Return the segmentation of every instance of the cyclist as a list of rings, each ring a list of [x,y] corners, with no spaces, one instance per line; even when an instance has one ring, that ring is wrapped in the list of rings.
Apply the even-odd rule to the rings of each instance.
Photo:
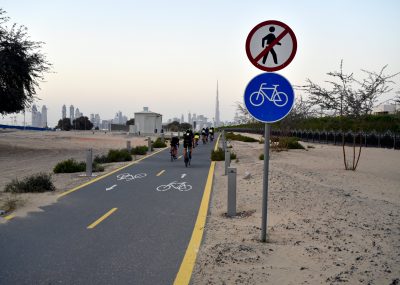
[[[205,128],[203,128],[201,133],[202,137],[203,144],[207,143],[206,142],[206,132]]]
[[[170,149],[171,154],[175,160],[177,157],[177,152],[179,145],[179,138],[177,136],[173,136],[171,140],[170,146],[171,144],[171,151]]]
[[[196,146],[198,146],[198,142],[200,138],[200,136],[199,132],[196,131],[194,134],[194,146],[193,144],[194,148]]]
[[[207,126],[205,130],[206,132],[206,141],[208,142],[209,133],[209,129]]]
[[[211,127],[209,131],[210,139],[210,141],[213,141],[214,137],[214,127]]]
[[[193,132],[189,129],[184,133],[183,137],[184,155],[185,164],[187,167],[187,163],[191,160],[193,143]],[[189,149],[189,154],[187,154],[187,149]]]

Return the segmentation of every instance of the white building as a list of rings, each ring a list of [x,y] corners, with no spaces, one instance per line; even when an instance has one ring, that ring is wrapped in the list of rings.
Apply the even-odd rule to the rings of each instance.
[[[44,104],[42,107],[41,120],[41,127],[46,128],[47,128],[48,124],[47,123],[47,108]]]
[[[162,128],[162,115],[154,112],[149,111],[148,107],[143,107],[143,111],[134,113],[135,124],[134,127],[134,132],[142,134],[149,134],[160,133],[160,132]]]
[[[395,114],[398,109],[396,105],[397,104],[383,104],[374,108],[374,114]]]
[[[62,119],[66,118],[66,106],[65,103],[62,107]]]
[[[72,125],[73,123],[74,118],[75,120],[74,111],[74,106],[72,105],[70,105],[70,119]]]

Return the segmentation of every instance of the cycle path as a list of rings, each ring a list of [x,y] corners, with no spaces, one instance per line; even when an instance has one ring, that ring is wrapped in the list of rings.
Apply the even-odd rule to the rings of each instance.
[[[57,203],[43,208],[43,212],[32,213],[27,218],[16,218],[0,226],[0,284],[172,284],[179,269],[192,234],[210,167],[210,155],[213,145],[200,145],[194,151],[192,165],[186,169],[182,158],[174,162],[170,161],[169,151],[165,150],[146,159],[86,186],[59,199]],[[167,185],[174,181],[178,183],[185,182],[193,188],[187,192],[172,188],[162,192],[156,190],[161,185]],[[118,180],[117,176],[125,173],[143,176],[130,181]]]

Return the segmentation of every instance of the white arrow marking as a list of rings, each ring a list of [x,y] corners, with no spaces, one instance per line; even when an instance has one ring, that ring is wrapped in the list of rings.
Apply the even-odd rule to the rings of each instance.
[[[186,175],[187,174],[182,174],[181,178],[184,178]]]
[[[113,189],[118,185],[114,184],[113,186],[106,188],[106,191],[108,191]]]

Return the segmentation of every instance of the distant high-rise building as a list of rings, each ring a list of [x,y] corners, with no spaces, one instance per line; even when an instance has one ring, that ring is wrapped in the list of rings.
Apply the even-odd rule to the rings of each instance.
[[[180,123],[184,123],[184,115],[182,113],[181,118],[181,119]]]
[[[62,107],[62,119],[66,118],[66,106],[65,103]]]
[[[41,127],[46,128],[47,128],[48,124],[47,126],[47,108],[44,104],[42,107],[41,118]]]
[[[71,123],[72,125],[74,118],[75,120],[74,111],[74,106],[72,105],[70,105],[70,117]]]
[[[216,102],[215,119],[215,127],[218,127],[220,124],[220,119],[219,102],[218,82],[217,80],[217,85],[216,98]]]
[[[188,114],[188,123],[191,124],[192,124],[192,119],[190,111]]]
[[[76,108],[75,113],[75,119],[82,117],[81,116],[81,111],[80,113],[79,108]]]
[[[90,120],[94,125],[95,118],[94,114],[90,114]]]

